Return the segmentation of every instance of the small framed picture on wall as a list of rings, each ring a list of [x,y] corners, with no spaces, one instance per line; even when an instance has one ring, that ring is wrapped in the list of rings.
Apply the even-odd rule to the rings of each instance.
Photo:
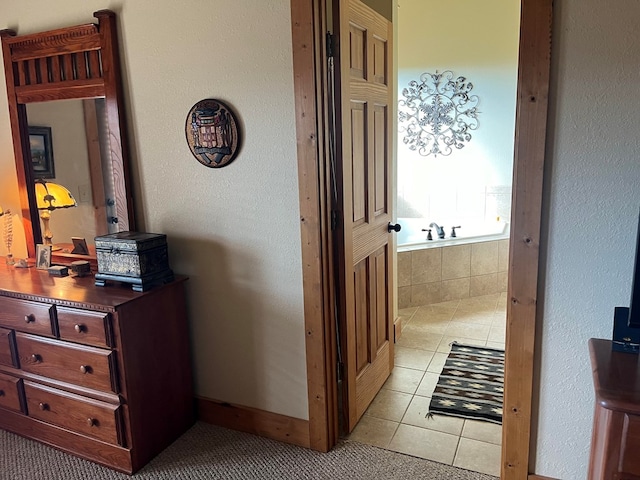
[[[51,127],[45,127],[29,126],[29,139],[31,154],[32,167],[35,178],[51,179],[55,177],[51,131]]]

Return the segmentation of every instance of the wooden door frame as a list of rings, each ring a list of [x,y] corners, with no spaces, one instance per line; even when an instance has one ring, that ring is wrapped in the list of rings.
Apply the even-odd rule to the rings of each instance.
[[[506,361],[501,473],[502,480],[522,480],[528,477],[530,466],[532,407],[536,333],[536,314],[543,176],[545,153],[551,41],[552,0],[521,0],[521,8],[515,138],[506,338]],[[338,442],[338,408],[333,278],[330,209],[327,130],[328,126],[325,37],[326,27],[325,0],[291,0],[294,82],[302,251],[307,373],[309,406],[309,445],[315,450],[328,451]]]

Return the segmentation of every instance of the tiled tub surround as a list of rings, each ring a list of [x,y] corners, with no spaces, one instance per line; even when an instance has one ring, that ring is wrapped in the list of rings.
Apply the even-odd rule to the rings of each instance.
[[[418,249],[398,252],[398,305],[399,309],[504,292],[507,288],[507,280],[509,239],[504,239],[470,244]]]

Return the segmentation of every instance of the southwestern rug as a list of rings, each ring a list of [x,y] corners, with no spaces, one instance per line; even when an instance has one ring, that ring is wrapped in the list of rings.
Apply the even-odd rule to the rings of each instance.
[[[454,342],[431,399],[429,413],[453,416],[502,424],[502,418],[504,379],[504,350],[485,347],[479,347],[459,344]]]

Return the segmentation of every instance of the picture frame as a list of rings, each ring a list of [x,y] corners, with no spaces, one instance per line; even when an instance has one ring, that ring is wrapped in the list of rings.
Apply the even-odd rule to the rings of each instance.
[[[71,252],[73,254],[85,255],[89,255],[89,252],[85,238],[79,237],[71,237],[73,244],[73,248]]]
[[[51,127],[29,126],[29,140],[31,155],[31,162],[34,175],[34,178],[50,179],[55,178],[55,171],[53,153]]]
[[[52,246],[50,245],[36,244],[36,268],[42,270],[47,270],[51,265],[51,260]]]

